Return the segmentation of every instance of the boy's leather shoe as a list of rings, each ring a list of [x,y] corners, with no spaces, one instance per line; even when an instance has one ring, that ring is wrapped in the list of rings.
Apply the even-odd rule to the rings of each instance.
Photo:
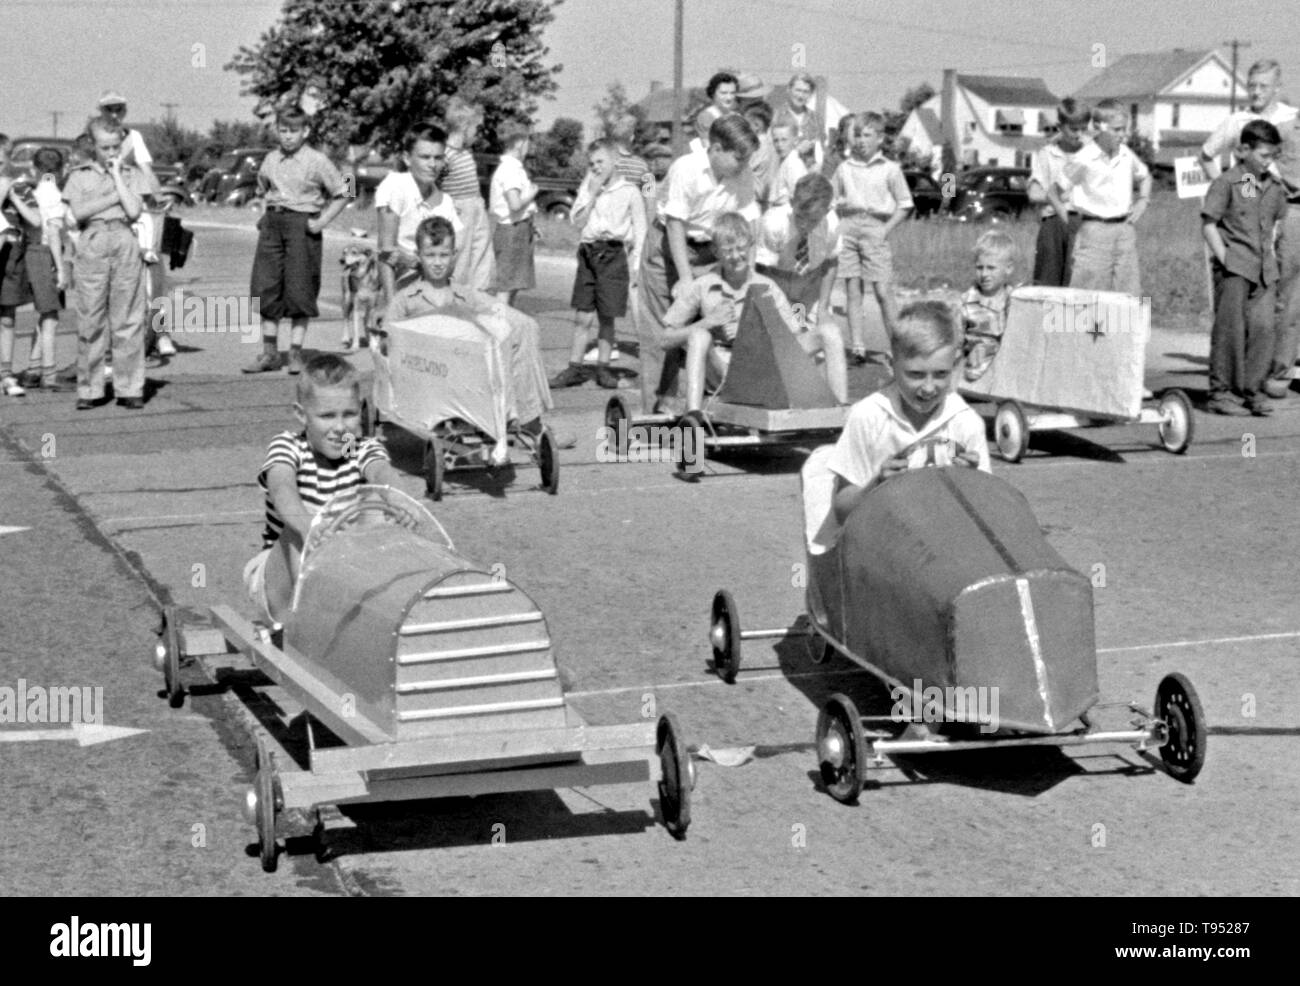
[[[1268,398],[1258,394],[1254,394],[1245,401],[1244,407],[1251,415],[1261,417],[1270,416],[1274,413],[1273,408],[1269,402]]]
[[[262,352],[252,364],[243,368],[242,372],[248,374],[277,371],[284,365],[282,357],[279,353]]]
[[[584,366],[571,362],[550,380],[548,385],[552,388],[564,388],[583,385],[590,377],[590,372]]]
[[[1220,415],[1231,416],[1246,416],[1252,413],[1241,404],[1227,396],[1216,396],[1210,398],[1206,406],[1207,411]]]
[[[144,405],[143,399],[139,397],[123,397],[117,399],[116,404],[120,407],[132,410],[138,410],[143,409]]]

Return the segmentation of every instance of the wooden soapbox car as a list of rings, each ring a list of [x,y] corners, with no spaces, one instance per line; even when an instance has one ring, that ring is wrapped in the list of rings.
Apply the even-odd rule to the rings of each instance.
[[[959,391],[971,401],[995,401],[994,438],[1002,459],[1017,463],[1027,451],[1032,431],[1140,423],[1155,424],[1161,445],[1170,453],[1183,454],[1195,436],[1191,401],[1181,389],[1164,390],[1157,401],[1144,399],[1145,352],[1150,335],[1150,301],[1121,293],[1050,287],[1024,287],[1013,290],[1001,346],[986,372],[974,382],[960,380]]]
[[[1167,773],[1190,783],[1203,767],[1208,729],[1197,694],[1182,674],[1169,674],[1158,685],[1153,712],[1125,703],[1099,705],[1091,581],[1070,567],[1046,541],[1024,497],[1006,482],[966,466],[918,469],[892,477],[870,491],[838,530],[831,508],[834,476],[825,466],[832,449],[815,450],[802,470],[808,567],[807,615],[790,628],[743,631],[732,594],[720,590],[713,599],[710,633],[715,669],[730,683],[741,666],[741,640],[795,636],[809,637],[817,664],[840,653],[883,681],[897,700],[889,716],[862,717],[849,697],[836,693],[821,710],[816,735],[819,764],[829,794],[851,803],[864,785],[867,766],[882,766],[886,756],[1013,746],[1124,743],[1140,751],[1158,747]],[[1122,707],[1132,714],[1131,728],[1104,731],[1096,727],[1096,713]]]
[[[507,406],[507,378],[511,370],[500,338],[504,331],[501,322],[527,321],[535,333],[535,322],[523,313],[503,305],[498,312],[484,313],[462,305],[442,311],[387,324],[370,346],[375,367],[371,396],[363,402],[363,435],[376,435],[383,424],[394,425],[418,437],[424,444],[423,468],[428,496],[436,501],[442,498],[446,474],[453,470],[485,470],[496,475],[513,469],[510,447],[512,436],[540,471],[540,488],[554,495],[558,490],[560,465],[555,438],[547,426],[536,437],[521,431],[509,434],[513,408]],[[538,384],[545,389],[544,373]]]
[[[230,649],[245,656],[306,711],[308,754],[302,764],[265,727],[257,726],[256,781],[247,796],[246,811],[256,827],[263,869],[276,869],[276,819],[284,809],[628,783],[657,779],[662,818],[671,834],[683,839],[689,822],[693,770],[680,727],[671,712],[654,721],[612,726],[587,726],[562,693],[545,617],[518,585],[459,555],[440,524],[413,499],[386,487],[365,487],[333,498],[315,518],[304,549],[291,612],[281,628],[255,625],[228,606],[213,606],[207,628],[183,623],[179,609],[167,608],[154,658],[173,708],[182,705],[181,659],[195,657],[213,674],[230,665]],[[316,839],[325,836],[317,811]]]
[[[771,297],[761,288],[751,287],[746,297],[726,376],[717,392],[706,400],[703,411],[678,418],[668,414],[645,414],[633,416],[627,399],[616,393],[607,403],[604,420],[608,444],[623,457],[635,459],[638,434],[661,436],[670,432],[671,456],[676,470],[692,478],[703,471],[703,457],[712,452],[741,448],[791,446],[810,447],[834,441],[842,430],[851,406],[838,403],[813,358],[803,350],[782,319]]]

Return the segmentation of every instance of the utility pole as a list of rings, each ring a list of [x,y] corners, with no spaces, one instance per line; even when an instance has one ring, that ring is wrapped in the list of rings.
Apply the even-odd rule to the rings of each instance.
[[[165,111],[165,118],[174,116],[174,110],[180,104],[177,102],[161,102],[160,105],[162,105]]]
[[[60,116],[64,114],[60,111],[50,111],[52,118],[53,129],[52,136],[54,137],[58,137],[58,124]]]
[[[1235,112],[1238,71],[1238,48],[1248,48],[1252,45],[1248,42],[1240,42],[1236,39],[1224,43],[1231,46],[1231,70],[1230,99],[1230,113]]]
[[[684,110],[683,71],[683,38],[684,0],[675,0],[674,27],[674,54],[672,144],[674,157],[680,156],[684,150],[684,139],[682,121]]]

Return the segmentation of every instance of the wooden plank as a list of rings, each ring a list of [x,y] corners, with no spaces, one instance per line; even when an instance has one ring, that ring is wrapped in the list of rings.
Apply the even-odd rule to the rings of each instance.
[[[386,779],[360,773],[320,774],[305,772],[284,773],[280,777],[286,808],[305,808],[327,803],[336,805],[365,802],[389,802],[566,788],[645,782],[653,778],[654,773],[649,756],[630,758],[623,752],[608,756],[592,755],[574,763],[509,770]]]
[[[536,757],[540,758],[571,753],[654,748],[657,723],[649,722],[609,726],[582,726],[532,730],[505,730],[385,743],[361,747],[338,747],[315,750],[312,756],[312,772],[319,774],[477,763],[493,759]]]
[[[771,409],[719,402],[714,402],[705,409],[707,414],[713,422],[757,429],[766,432],[830,430],[843,429],[851,406],[844,405],[821,408],[795,409]]]
[[[331,676],[310,667],[303,657],[290,649],[280,650],[257,639],[252,624],[227,606],[219,605],[211,609],[213,620],[234,637],[237,646],[243,648],[260,670],[282,687],[334,733],[347,742],[361,744],[391,742],[391,735],[359,713],[344,717],[340,712],[341,698],[348,690]]]
[[[221,630],[215,627],[207,627],[183,625],[180,629],[182,655],[190,656],[203,656],[224,654],[228,652],[228,642]]]

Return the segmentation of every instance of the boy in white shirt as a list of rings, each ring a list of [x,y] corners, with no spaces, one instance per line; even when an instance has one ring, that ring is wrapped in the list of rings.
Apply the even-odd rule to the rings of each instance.
[[[769,205],[772,207],[788,205],[795,185],[809,170],[797,150],[797,135],[792,123],[778,123],[771,128],[772,141],[779,163],[771,189]]]
[[[530,130],[525,126],[513,121],[505,124],[499,136],[503,151],[490,183],[489,209],[494,221],[493,244],[496,262],[496,295],[502,301],[512,307],[518,290],[529,290],[536,287],[533,250],[535,205],[538,189],[528,176],[523,163],[530,149]]]

